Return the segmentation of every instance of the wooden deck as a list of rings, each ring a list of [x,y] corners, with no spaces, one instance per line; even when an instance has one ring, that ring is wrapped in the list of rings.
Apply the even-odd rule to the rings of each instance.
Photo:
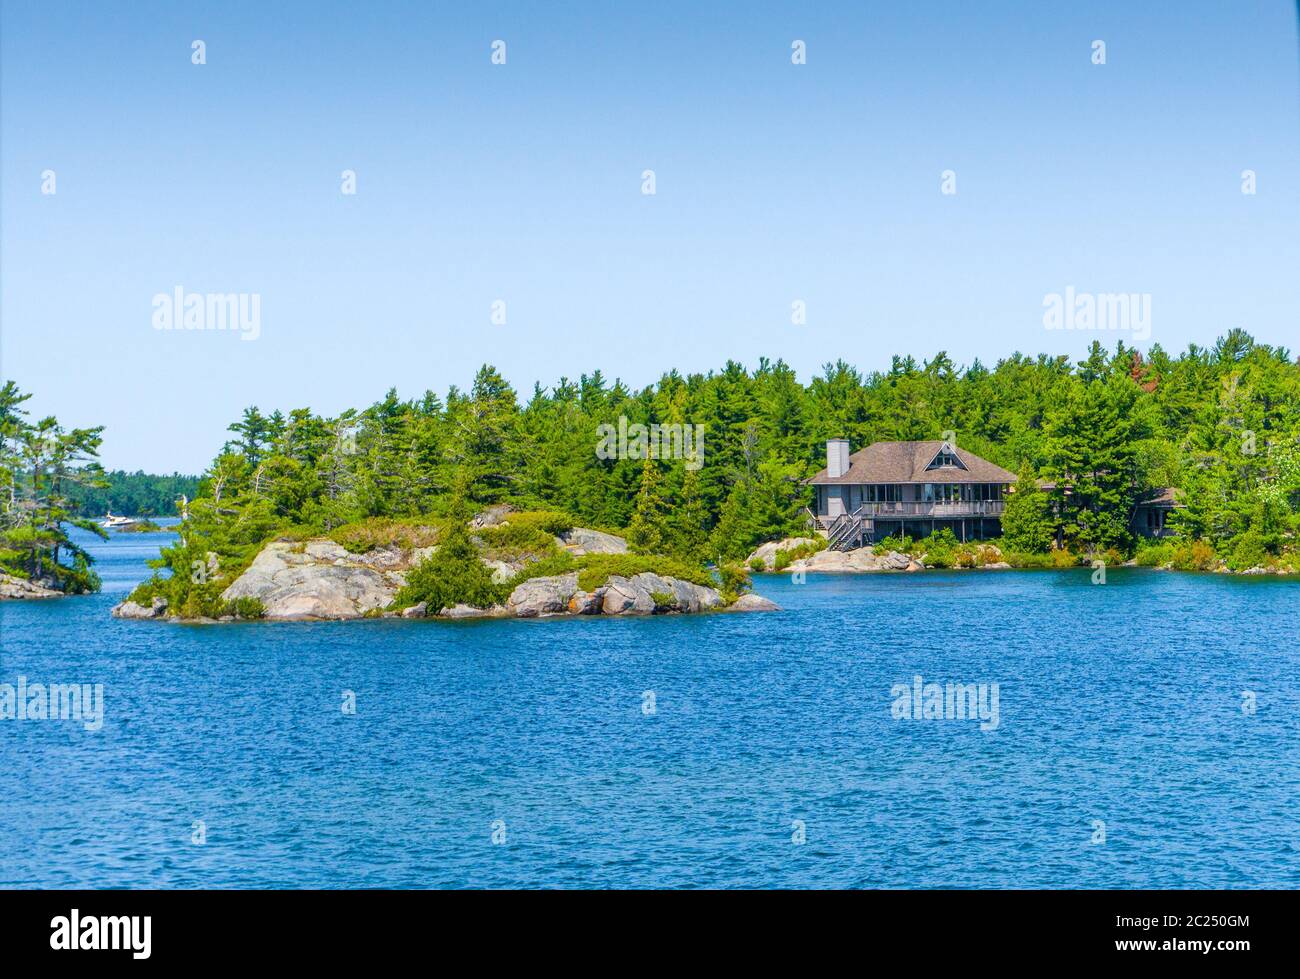
[[[831,550],[847,550],[859,547],[875,535],[876,521],[939,520],[960,520],[968,518],[1000,517],[1004,512],[1005,500],[988,501],[962,501],[953,503],[917,501],[902,502],[864,503],[851,512],[834,516],[809,514],[816,526],[826,534]]]

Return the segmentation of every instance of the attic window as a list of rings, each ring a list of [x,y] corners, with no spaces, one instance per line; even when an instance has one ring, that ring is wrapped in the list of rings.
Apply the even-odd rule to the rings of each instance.
[[[954,453],[945,447],[935,457],[927,467],[927,470],[932,470],[947,467],[966,469],[966,467]]]

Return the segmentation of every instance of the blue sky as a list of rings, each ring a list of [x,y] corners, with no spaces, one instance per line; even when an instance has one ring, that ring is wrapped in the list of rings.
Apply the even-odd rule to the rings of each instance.
[[[406,397],[467,383],[480,363],[493,362],[521,392],[599,368],[638,387],[674,367],[688,372],[782,357],[806,380],[836,357],[868,370],[887,367],[892,353],[992,362],[1015,351],[1080,354],[1097,333],[1045,331],[1043,297],[1066,289],[1151,295],[1151,341],[1177,351],[1242,326],[1263,341],[1300,350],[1300,41],[1290,0],[1162,3],[474,3],[3,3],[0,52],[3,277],[0,370],[35,395],[29,407],[73,425],[106,424],[103,458],[108,467],[201,471],[244,406],[333,412],[374,402],[392,385]],[[258,293],[261,335],[153,330],[151,299],[178,286],[195,293]],[[792,40],[807,42],[807,64],[791,65]],[[340,193],[342,170],[357,172],[357,194]],[[506,65],[490,63],[493,40],[506,41]],[[1257,194],[1240,192],[1244,169],[1257,172]],[[206,65],[191,64],[192,40],[206,42]],[[957,194],[940,193],[942,171],[955,171]],[[642,170],[656,171],[656,194],[642,195]],[[57,194],[41,194],[43,170],[56,172]],[[1106,41],[1106,65],[1092,64],[1092,41]],[[807,323],[790,323],[793,301],[806,302]],[[506,324],[490,320],[495,301],[505,301]]]

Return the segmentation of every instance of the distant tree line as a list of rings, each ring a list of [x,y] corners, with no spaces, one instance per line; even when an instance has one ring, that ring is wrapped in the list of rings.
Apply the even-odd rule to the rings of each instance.
[[[74,513],[84,516],[101,516],[110,511],[115,514],[140,517],[179,516],[178,502],[182,496],[193,497],[198,491],[200,477],[175,474],[168,475],[153,475],[138,471],[130,473],[120,469],[103,473],[103,485],[90,486],[78,485],[67,493]]]

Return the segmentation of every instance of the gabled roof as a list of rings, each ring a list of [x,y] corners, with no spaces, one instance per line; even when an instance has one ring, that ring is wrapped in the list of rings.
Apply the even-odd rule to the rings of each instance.
[[[950,443],[937,441],[877,442],[852,454],[848,471],[844,476],[830,478],[824,468],[808,481],[812,484],[825,485],[882,483],[1015,483],[1017,478],[1014,474]],[[965,469],[953,466],[926,469],[945,446],[965,465]]]
[[[1181,491],[1173,487],[1151,489],[1136,501],[1136,506],[1149,506],[1170,508],[1184,506],[1179,500]]]

